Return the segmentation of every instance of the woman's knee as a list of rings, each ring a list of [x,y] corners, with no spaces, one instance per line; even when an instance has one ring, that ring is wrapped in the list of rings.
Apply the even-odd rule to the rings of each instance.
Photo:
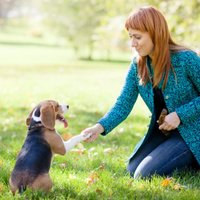
[[[134,173],[132,170],[132,174],[131,174],[134,179],[141,178],[149,178],[153,175],[155,174],[159,174],[160,173],[159,170],[159,166],[156,159],[152,159],[152,157],[148,156],[142,161],[142,163],[141,161],[139,165],[138,165],[134,171]]]
[[[130,175],[131,176],[133,177],[136,169],[137,167],[136,163],[132,160],[130,160],[127,166],[127,171]]]
[[[139,163],[135,162],[135,160],[130,160],[127,166],[127,172],[129,173],[131,177],[135,178],[144,177],[149,173],[148,170],[148,166],[147,169],[146,171],[145,167],[141,167],[140,164],[142,163],[137,164]]]
[[[128,165],[127,166],[127,171],[130,175],[132,177],[135,179],[142,178],[148,178],[152,176],[155,172],[156,171],[149,171],[138,168],[136,170],[130,167],[132,166]]]
[[[144,178],[149,178],[156,173],[154,170],[150,170],[143,168],[138,167],[135,171],[132,177],[135,179],[141,178],[146,179]]]

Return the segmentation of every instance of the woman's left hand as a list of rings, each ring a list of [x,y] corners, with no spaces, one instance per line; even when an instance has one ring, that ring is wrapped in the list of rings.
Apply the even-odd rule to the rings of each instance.
[[[173,113],[169,113],[165,118],[163,124],[162,123],[159,127],[160,130],[166,130],[168,131],[176,129],[179,125],[180,123],[180,119],[177,114],[176,112],[171,112]]]

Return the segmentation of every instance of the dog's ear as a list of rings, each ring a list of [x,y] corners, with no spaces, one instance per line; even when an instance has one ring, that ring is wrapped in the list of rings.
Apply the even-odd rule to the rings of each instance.
[[[33,109],[30,113],[26,120],[26,125],[29,126],[31,121],[31,119],[33,112],[35,109],[34,107]]]
[[[55,122],[56,118],[54,109],[53,105],[49,102],[46,102],[48,103],[44,103],[41,107],[40,109],[41,117],[41,121],[43,125],[47,128],[51,130],[54,130]]]

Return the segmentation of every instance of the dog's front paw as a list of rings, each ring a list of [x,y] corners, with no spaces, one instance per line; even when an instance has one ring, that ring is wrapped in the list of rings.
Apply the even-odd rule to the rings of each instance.
[[[83,140],[85,140],[91,137],[92,135],[92,133],[81,133],[81,134],[83,138]]]

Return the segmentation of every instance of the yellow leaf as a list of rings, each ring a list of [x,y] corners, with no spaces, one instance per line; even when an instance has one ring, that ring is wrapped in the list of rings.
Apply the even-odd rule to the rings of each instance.
[[[97,173],[94,172],[91,174],[90,175],[86,180],[87,185],[89,185],[93,184],[98,181],[99,177]]]
[[[179,184],[175,184],[173,187],[174,190],[178,190],[182,189],[182,186]]]
[[[167,178],[163,180],[161,184],[162,187],[166,187],[170,185],[171,181],[171,179],[169,178]]]
[[[85,149],[73,149],[70,151],[78,154],[81,155],[85,153]]]
[[[0,183],[0,193],[4,191],[4,185]]]
[[[105,150],[104,148],[104,153],[107,154],[108,153],[112,153],[113,152],[112,148],[106,148]]]

